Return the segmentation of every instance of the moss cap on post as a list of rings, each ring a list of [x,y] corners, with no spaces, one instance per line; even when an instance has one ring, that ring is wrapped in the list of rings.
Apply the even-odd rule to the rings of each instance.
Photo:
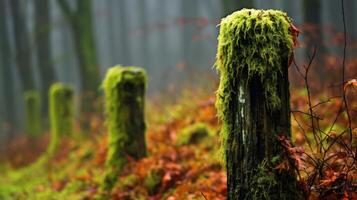
[[[237,77],[242,77],[242,73],[249,75],[242,81],[247,82],[255,75],[260,75],[262,84],[265,85],[264,92],[265,97],[270,101],[268,107],[273,109],[280,106],[280,99],[277,95],[275,84],[277,80],[277,76],[282,73],[280,67],[283,62],[282,58],[286,55],[291,56],[293,48],[293,37],[291,33],[291,19],[284,12],[276,10],[266,10],[242,9],[241,11],[237,11],[223,19],[220,24],[220,33],[218,39],[218,47],[215,66],[221,76],[221,83],[218,92],[218,96],[217,106],[221,111],[219,115],[222,116],[227,111],[226,102],[230,96],[224,97],[219,97],[222,93],[228,91],[232,92],[235,89],[228,83],[233,79]],[[238,72],[239,74],[233,73],[233,67]]]

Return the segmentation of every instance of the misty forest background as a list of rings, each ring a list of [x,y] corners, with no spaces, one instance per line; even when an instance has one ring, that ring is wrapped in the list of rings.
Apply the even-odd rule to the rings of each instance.
[[[149,76],[148,97],[158,94],[169,94],[165,98],[174,98],[179,96],[181,89],[187,86],[208,85],[218,80],[216,72],[212,67],[215,59],[219,20],[233,11],[245,6],[265,9],[272,8],[285,10],[303,32],[301,40],[308,35],[310,27],[314,32],[315,42],[323,41],[342,33],[343,27],[340,9],[340,1],[334,0],[315,1],[307,0],[284,1],[280,0],[257,0],[252,2],[240,3],[228,0],[87,0],[69,1],[69,11],[74,12],[77,8],[85,20],[92,20],[88,26],[73,25],[67,14],[65,7],[60,7],[61,0],[0,0],[0,36],[1,40],[0,59],[0,143],[6,142],[17,135],[24,134],[25,126],[23,92],[34,88],[40,91],[44,100],[47,95],[47,89],[52,82],[59,81],[73,85],[77,97],[87,88],[95,92],[99,91],[100,83],[107,69],[117,64],[141,66],[147,70]],[[356,54],[356,47],[353,43],[357,36],[357,2],[352,0],[346,0],[345,5],[349,46],[347,50],[350,57]],[[341,55],[342,46],[338,43],[328,45],[318,44],[318,54],[322,52],[333,55]],[[90,42],[86,48],[94,50],[86,55],[90,57],[84,62],[75,46],[82,39]],[[99,77],[86,77],[81,68],[87,62],[98,68],[98,73],[91,73]],[[306,49],[298,47],[296,57],[302,61],[305,57]],[[82,102],[80,98],[76,98],[77,114]],[[95,85],[84,80],[97,79]],[[44,118],[46,122],[46,108],[42,107]],[[347,73],[346,79],[356,76]],[[82,2],[82,9],[78,8],[76,4]],[[322,79],[327,73],[318,73]],[[313,43],[301,43],[305,47]],[[308,24],[315,24],[311,28]],[[91,44],[91,35],[94,40]]]

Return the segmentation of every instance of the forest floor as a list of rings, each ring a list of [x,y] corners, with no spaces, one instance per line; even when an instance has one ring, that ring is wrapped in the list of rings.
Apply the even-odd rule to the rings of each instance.
[[[129,163],[121,173],[117,182],[111,192],[104,192],[99,189],[105,174],[105,160],[107,149],[107,136],[103,116],[92,116],[90,125],[92,134],[85,136],[63,139],[55,156],[45,161],[36,159],[46,147],[48,136],[36,140],[20,137],[8,146],[8,154],[0,158],[0,199],[109,199],[166,199],[171,200],[194,199],[210,200],[226,198],[226,176],[219,150],[219,125],[214,104],[215,100],[213,92],[192,91],[184,93],[175,103],[152,103],[156,101],[149,101],[147,105],[147,143],[149,155],[145,158],[136,161],[129,158]],[[297,116],[293,111],[292,119],[293,143],[307,148],[306,139],[301,130],[300,125],[308,122],[309,118],[303,115]],[[322,177],[322,181],[314,185],[315,188],[320,187],[331,188],[336,187],[340,171],[325,168],[326,176]],[[291,101],[292,110],[306,110],[306,90],[296,88],[292,93]],[[321,105],[321,118],[332,119],[341,102],[332,102],[328,104]],[[207,134],[202,134],[188,141],[184,132],[196,125],[206,126]],[[335,190],[326,195],[326,199],[348,198],[357,198],[356,192]],[[333,128],[333,133],[342,130],[347,121],[343,116]],[[352,184],[356,184],[357,173],[355,168],[346,179]],[[301,156],[305,170],[311,169]],[[311,192],[311,199],[317,198],[318,189],[315,195]],[[334,162],[343,162],[344,156],[340,157]],[[328,127],[330,122],[326,122],[323,126]],[[352,106],[356,108],[356,100]],[[315,99],[322,99],[318,95]],[[296,119],[302,121],[297,124]],[[357,136],[356,129],[353,136]],[[310,175],[305,173],[304,178]]]

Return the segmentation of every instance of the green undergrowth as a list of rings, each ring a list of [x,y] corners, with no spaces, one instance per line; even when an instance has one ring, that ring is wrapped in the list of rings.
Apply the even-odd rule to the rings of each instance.
[[[62,144],[60,140],[54,140],[55,144],[49,144],[50,151],[46,150],[34,164],[18,169],[14,169],[6,163],[0,165],[0,200],[15,199],[27,199],[31,200],[44,199],[56,200],[69,199],[110,199],[111,195],[123,195],[128,199],[148,199],[155,196],[160,196],[164,199],[177,193],[181,190],[178,181],[187,180],[191,183],[190,179],[183,179],[190,168],[198,167],[192,173],[194,177],[192,182],[205,180],[209,177],[204,166],[214,163],[219,164],[215,157],[219,145],[216,137],[209,141],[203,143],[180,147],[175,145],[175,140],[169,138],[166,132],[159,127],[171,127],[171,123],[178,123],[174,128],[177,134],[189,126],[187,122],[187,113],[191,113],[193,118],[198,112],[199,107],[191,100],[180,100],[173,104],[162,106],[161,110],[179,110],[175,116],[160,122],[152,119],[148,139],[151,144],[148,148],[148,157],[142,160],[148,160],[142,164],[135,164],[142,161],[130,161],[129,167],[125,169],[125,174],[121,174],[118,180],[114,179],[112,191],[102,191],[101,187],[106,174],[105,154],[99,153],[108,149],[103,149],[102,141],[106,141],[107,135],[103,134],[98,135],[94,138],[88,137],[78,140],[69,136],[66,143]],[[166,118],[166,114],[155,109],[148,109],[149,114],[158,118]],[[204,122],[204,126],[210,126],[209,130],[217,131],[217,127],[212,127]],[[172,178],[169,182],[164,180],[165,175]],[[186,107],[178,104],[188,105],[189,101],[192,105]],[[207,175],[201,174],[199,170],[203,170]],[[198,120],[195,124],[201,124]],[[128,193],[129,197],[124,194]]]
[[[207,124],[203,123],[196,123],[186,127],[179,132],[176,140],[176,144],[180,146],[183,145],[196,144],[200,142],[203,142],[204,139],[208,138],[214,134],[213,132]]]
[[[165,172],[161,169],[153,169],[149,170],[144,180],[144,184],[147,189],[148,193],[154,195],[152,194],[157,194],[159,191],[159,187],[162,183],[162,179],[164,175]]]
[[[50,188],[45,187],[50,185],[54,177],[59,177],[64,176],[65,170],[59,170],[65,166],[58,166],[53,162],[55,159],[56,153],[60,148],[61,140],[65,139],[72,134],[74,121],[73,114],[73,93],[72,89],[60,83],[57,83],[52,85],[49,95],[50,101],[50,113],[52,133],[50,139],[47,149],[38,157],[36,161],[29,165],[19,169],[12,169],[11,167],[7,167],[0,178],[0,200],[5,199],[63,199],[63,197],[67,195],[65,189],[60,193],[56,193],[50,192]],[[25,98],[29,105],[27,106],[33,106],[31,101],[34,101],[38,103],[39,99],[38,94],[34,93],[27,93]],[[67,160],[72,162],[71,157]]]

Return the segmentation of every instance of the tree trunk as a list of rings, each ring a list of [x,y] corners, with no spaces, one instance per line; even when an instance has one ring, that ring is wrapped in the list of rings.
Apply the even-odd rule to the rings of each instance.
[[[308,35],[308,40],[306,45],[309,51],[316,45],[321,45],[322,39],[321,15],[321,5],[320,0],[304,0],[303,2],[304,16],[304,22],[308,24],[308,25],[312,25],[317,26],[312,30],[307,31]]]
[[[254,0],[244,0],[246,1],[238,0],[222,0],[223,7],[223,11],[224,15],[225,16],[235,11],[239,10],[243,8],[253,8],[254,4]]]
[[[4,103],[5,111],[5,124],[8,124],[4,127],[10,127],[5,130],[5,134],[11,134],[14,130],[16,119],[15,121],[14,92],[15,92],[11,66],[11,58],[10,51],[9,34],[8,25],[6,21],[7,19],[6,14],[9,12],[6,12],[6,0],[0,0],[0,50],[1,56],[0,54],[1,60],[0,65],[2,66],[3,72],[3,76],[1,80],[5,96],[5,105]]]
[[[70,25],[75,45],[75,50],[77,55],[81,80],[82,91],[81,92],[81,119],[82,129],[86,130],[90,130],[90,119],[93,113],[97,108],[95,101],[98,96],[99,92],[99,79],[100,75],[97,61],[96,48],[95,44],[93,28],[92,11],[92,0],[76,0],[76,8],[73,10],[67,0],[57,0],[58,4],[61,8],[62,12]]]
[[[135,67],[126,67],[116,66],[109,70],[104,81],[103,85],[105,93],[107,122],[109,133],[108,146],[108,152],[106,164],[109,168],[108,173],[106,176],[104,186],[105,189],[110,189],[115,182],[118,174],[128,161],[128,157],[136,159],[142,158],[147,155],[146,148],[144,111],[146,79],[146,73],[143,69]]]
[[[278,140],[279,135],[290,138],[290,112],[288,70],[288,60],[292,52],[293,38],[290,32],[290,21],[285,13],[279,11],[243,10],[233,14],[222,20],[221,24],[216,65],[219,72],[221,81],[217,95],[217,107],[219,116],[223,123],[222,132],[223,149],[226,161],[227,173],[228,199],[232,200],[239,199],[304,199],[297,187],[297,182],[293,167],[279,171],[274,168],[287,159],[283,149]]]
[[[127,65],[130,65],[132,61],[131,49],[130,42],[130,36],[129,38],[130,33],[128,24],[129,23],[128,16],[129,15],[128,12],[129,7],[127,5],[126,0],[121,0],[120,2],[119,0],[119,5],[118,9],[120,13],[120,20],[119,18],[121,28],[120,33],[121,37],[119,38],[120,42],[120,46],[123,48],[122,52],[121,63],[123,63]]]
[[[149,54],[150,54],[149,41],[149,35],[148,16],[146,8],[146,1],[142,1],[144,2],[140,2],[138,8],[138,14],[140,22],[139,21],[141,32],[141,49],[140,47],[141,53],[140,51],[141,59],[141,64],[144,65],[149,66],[150,69],[152,67],[151,62]],[[160,10],[159,14],[160,13],[164,12],[164,10]],[[162,4],[165,4],[163,1]]]
[[[75,48],[78,58],[81,76],[82,87],[85,93],[89,92],[96,94],[97,94],[99,81],[99,69],[97,65],[97,60],[93,29],[92,18],[92,0],[76,0],[76,9],[72,10],[66,0],[58,0],[58,3],[65,17],[68,21],[71,27],[74,40],[75,44]]]
[[[98,90],[99,78],[99,71],[96,54],[96,49],[95,45],[93,28],[92,19],[92,0],[77,0],[77,12],[74,19],[72,23],[72,27],[75,40],[77,54],[79,57],[79,61],[82,77],[82,88],[86,91],[92,91],[96,94]]]
[[[15,40],[16,54],[15,59],[16,57],[16,63],[20,77],[22,81],[22,86],[25,92],[34,88],[34,81],[33,81],[31,65],[32,65],[30,50],[30,42],[26,23],[25,18],[25,6],[21,3],[25,1],[17,0],[10,0],[10,5],[12,13],[13,25],[13,31]]]
[[[195,9],[196,5],[195,4],[197,3],[191,4],[193,3],[189,0],[182,0],[180,14],[181,12],[182,18],[182,25],[181,23],[182,29],[182,62],[184,62],[185,63],[187,68],[191,68],[191,62],[190,55],[192,55],[191,50],[192,45],[193,41],[193,32],[194,32],[193,28],[194,24],[191,24],[195,14],[197,10]]]
[[[316,48],[317,54],[316,58],[314,63],[317,63],[317,66],[320,65],[324,66],[324,62],[322,58],[324,53],[326,53],[326,49],[324,45],[324,39],[322,19],[321,13],[322,5],[321,0],[304,0],[303,3],[305,28],[304,33],[304,38],[306,55],[310,55],[310,58],[315,47]],[[325,82],[326,73],[327,73],[324,67],[316,67],[317,68],[312,68],[314,72],[312,73],[316,75],[318,80],[315,82],[322,84]],[[305,58],[308,59],[308,57]]]
[[[48,93],[50,85],[55,81],[55,75],[52,63],[51,56],[51,49],[50,32],[51,28],[50,17],[50,9],[48,0],[34,0],[35,14],[35,40],[37,48],[37,58],[40,74],[42,85],[41,99],[42,105],[42,112],[44,117],[47,116],[48,110]]]
[[[312,50],[316,47],[318,51],[319,54],[324,53],[325,50],[323,46],[323,37],[321,13],[321,1],[319,0],[304,0],[303,2],[304,16],[304,22],[306,26],[307,24],[307,29],[304,34],[305,38],[306,50],[308,54],[311,54]]]

